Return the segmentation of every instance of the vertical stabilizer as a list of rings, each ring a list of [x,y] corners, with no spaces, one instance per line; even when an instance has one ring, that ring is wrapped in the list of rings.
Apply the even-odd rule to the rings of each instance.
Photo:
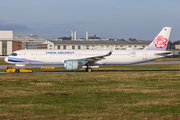
[[[147,50],[160,50],[165,51],[168,43],[171,30],[171,27],[164,27],[161,31],[151,43],[146,49]]]

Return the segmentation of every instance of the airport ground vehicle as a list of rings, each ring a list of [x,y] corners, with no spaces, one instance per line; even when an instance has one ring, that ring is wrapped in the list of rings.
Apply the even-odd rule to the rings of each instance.
[[[5,72],[17,72],[15,73],[24,72],[29,72],[30,73],[34,71],[30,70],[22,69],[16,69],[11,67],[13,66],[7,66],[7,70],[6,68]]]

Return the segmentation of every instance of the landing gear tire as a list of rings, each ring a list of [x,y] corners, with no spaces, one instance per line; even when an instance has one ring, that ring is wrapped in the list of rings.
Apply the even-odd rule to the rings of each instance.
[[[15,72],[18,73],[20,72],[19,69],[16,69]]]
[[[86,72],[92,72],[92,69],[90,68],[86,68]]]

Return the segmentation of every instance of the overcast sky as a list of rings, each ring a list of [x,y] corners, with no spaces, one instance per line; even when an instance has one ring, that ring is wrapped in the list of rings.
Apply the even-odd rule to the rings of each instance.
[[[126,39],[133,38],[144,40],[153,40],[163,27],[172,27],[172,31],[171,33],[170,40],[174,41],[176,40],[180,40],[180,0],[1,0],[0,5],[0,30],[13,30],[15,34],[31,34],[38,35],[44,39],[55,38],[66,36],[66,37],[70,36],[72,30],[77,30],[77,38],[85,38],[85,32],[87,31],[91,34],[95,34],[100,36],[102,38],[122,38]]]

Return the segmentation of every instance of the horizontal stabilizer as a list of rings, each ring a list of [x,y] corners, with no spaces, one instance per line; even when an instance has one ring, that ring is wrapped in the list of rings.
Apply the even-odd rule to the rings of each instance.
[[[173,55],[173,52],[168,52],[170,51],[163,53],[155,53],[155,55],[160,56],[168,56]]]

